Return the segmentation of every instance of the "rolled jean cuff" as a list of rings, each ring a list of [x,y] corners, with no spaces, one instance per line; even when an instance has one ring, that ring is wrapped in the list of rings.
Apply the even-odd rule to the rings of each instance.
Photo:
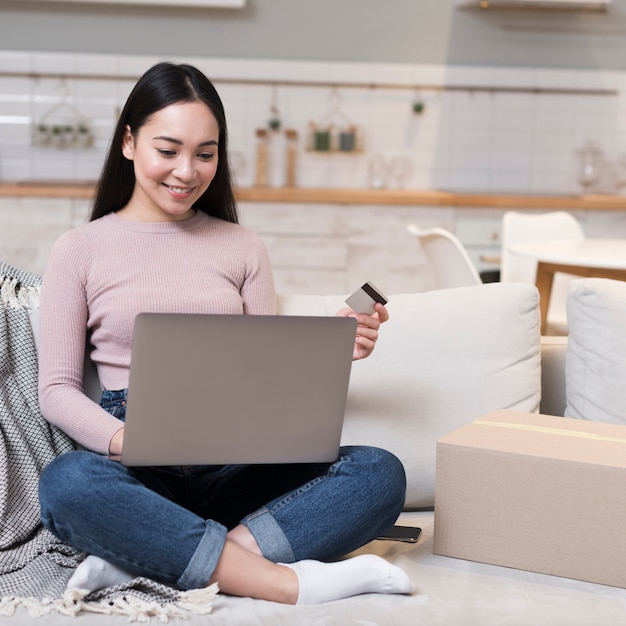
[[[221,556],[226,538],[227,531],[226,527],[211,520],[206,520],[206,530],[185,570],[177,582],[180,588],[184,590],[197,589],[204,587],[208,584]]]
[[[290,563],[296,559],[291,546],[284,533],[275,519],[266,507],[262,507],[244,518],[241,523],[246,526],[254,537],[264,557],[274,562],[279,562]]]

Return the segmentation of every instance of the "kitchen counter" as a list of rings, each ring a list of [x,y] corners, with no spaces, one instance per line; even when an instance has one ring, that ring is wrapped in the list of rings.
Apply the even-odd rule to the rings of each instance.
[[[427,190],[351,189],[247,187],[236,189],[237,199],[244,202],[365,205],[473,207],[509,209],[590,210],[626,210],[626,197],[600,194],[563,196],[549,195],[521,195],[474,193],[458,193],[445,191]],[[0,182],[0,197],[49,197],[90,199],[94,192],[95,182],[37,181]]]

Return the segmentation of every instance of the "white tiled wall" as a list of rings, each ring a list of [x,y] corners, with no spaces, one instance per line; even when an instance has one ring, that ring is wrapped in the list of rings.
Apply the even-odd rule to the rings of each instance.
[[[0,197],[0,260],[27,271],[42,273],[50,251],[56,238],[67,230],[86,221],[89,202],[84,200],[60,198],[21,198]]]
[[[386,164],[401,156],[410,166],[402,183],[406,188],[509,193],[579,194],[577,151],[590,139],[614,162],[626,149],[626,73],[431,66],[195,58],[175,60],[196,64],[214,80],[227,110],[231,149],[238,185],[253,185],[255,164],[255,129],[266,126],[274,103],[285,127],[299,131],[299,186],[365,188],[371,184],[370,163],[379,154]],[[369,279],[389,293],[427,289],[433,285],[423,254],[404,228],[413,221],[424,228],[440,226],[458,234],[479,269],[497,269],[497,263],[486,261],[484,255],[498,256],[501,210],[459,207],[393,207],[241,203],[242,221],[260,234],[268,247],[280,293],[345,293]],[[0,180],[96,180],[119,111],[138,76],[159,59],[143,57],[0,52]],[[86,200],[26,198],[0,198],[0,258],[29,271],[42,272],[53,241],[61,232],[84,221],[89,206]],[[53,107],[65,102],[88,118],[96,140],[89,149],[54,149],[31,146],[31,127]],[[333,104],[363,131],[364,151],[356,154],[306,152],[304,148],[309,125],[324,120]],[[389,87],[414,84],[504,88],[617,89],[617,96],[441,90]],[[577,213],[588,236],[626,236],[626,211]],[[251,80],[320,82],[346,84],[333,93],[331,86],[257,85],[245,82]],[[269,180],[280,185],[283,177],[282,149],[275,153]],[[415,99],[426,103],[423,115],[415,115],[411,108]],[[387,186],[398,186],[398,176],[390,175]],[[376,85],[362,89],[354,83]]]
[[[386,185],[425,189],[565,194],[578,192],[578,152],[588,140],[594,141],[612,162],[626,151],[626,73],[489,67],[474,68],[401,64],[302,62],[268,60],[191,58],[183,59],[200,67],[215,81],[226,108],[238,182],[243,186],[254,183],[255,129],[266,126],[273,103],[277,106],[284,126],[298,130],[300,144],[299,185],[314,187],[364,187],[370,185],[369,164],[377,153],[390,164],[394,157],[403,156],[411,166],[402,183],[391,173]],[[0,178],[4,180],[43,179],[96,179],[116,117],[136,78],[158,59],[151,57],[62,54],[0,51],[0,73],[23,72],[21,76],[0,75]],[[55,106],[65,101],[89,119],[96,138],[94,146],[86,150],[54,150],[31,146],[30,127]],[[319,154],[304,151],[309,124],[322,122],[337,104],[340,113],[330,117],[340,122],[343,117],[363,129],[364,151],[358,154]],[[504,92],[422,90],[391,88],[384,85],[412,86],[416,84],[498,88],[517,87],[532,89],[617,89],[618,96]],[[343,85],[334,93],[330,86],[264,85],[225,82],[235,80],[322,81]],[[270,180],[279,185],[283,179],[282,150],[275,156]],[[414,100],[425,102],[425,112],[418,116],[411,111]],[[42,76],[47,72],[66,76],[65,80]],[[355,83],[374,85],[370,88],[349,87]],[[95,79],[79,78],[79,74],[101,76]]]

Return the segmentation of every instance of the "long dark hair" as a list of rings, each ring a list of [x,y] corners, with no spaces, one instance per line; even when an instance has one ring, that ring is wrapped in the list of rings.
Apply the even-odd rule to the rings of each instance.
[[[215,176],[206,192],[198,200],[192,208],[230,222],[238,223],[238,215],[232,185],[227,150],[227,130],[223,104],[213,84],[203,73],[191,65],[162,62],[149,69],[138,81],[131,92],[119,117],[98,184],[90,216],[90,221],[121,209],[129,202],[135,185],[134,164],[122,155],[122,145],[127,125],[135,135],[154,113],[170,105],[182,102],[202,101],[208,106],[217,121],[219,129],[218,152],[218,165]]]

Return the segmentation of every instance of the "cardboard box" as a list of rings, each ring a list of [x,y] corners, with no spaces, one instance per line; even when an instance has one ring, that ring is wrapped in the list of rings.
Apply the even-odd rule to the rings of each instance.
[[[493,412],[444,436],[437,444],[434,539],[434,550],[436,554],[626,588],[626,426],[505,410]]]

